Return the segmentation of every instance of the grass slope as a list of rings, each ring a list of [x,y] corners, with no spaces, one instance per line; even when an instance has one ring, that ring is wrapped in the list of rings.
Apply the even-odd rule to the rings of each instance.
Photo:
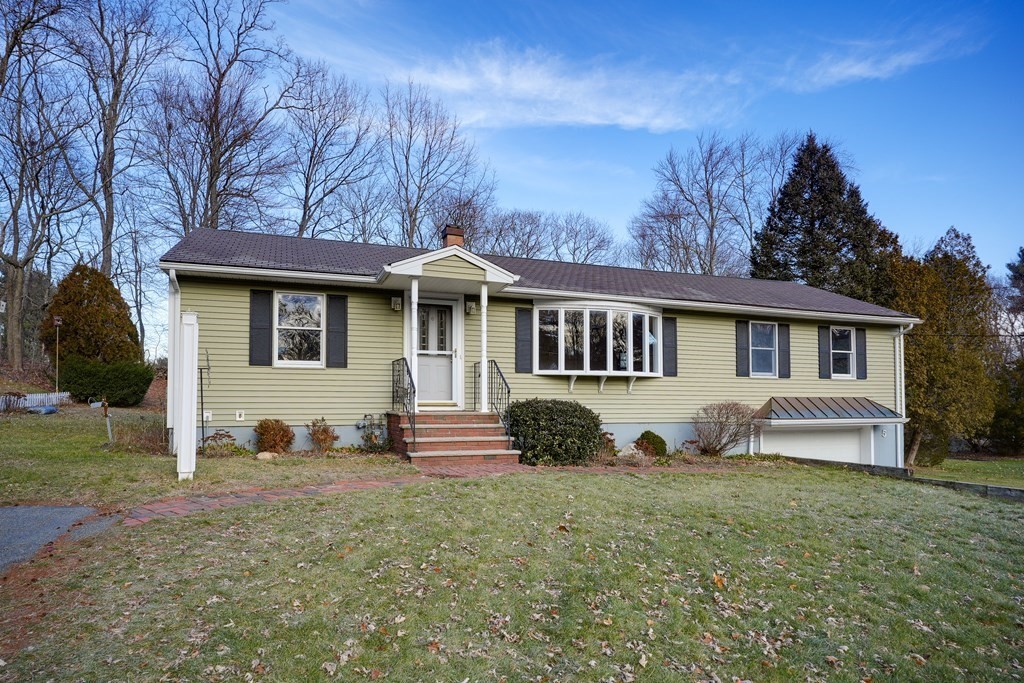
[[[1024,488],[1024,459],[965,460],[948,458],[936,467],[915,467],[915,476],[976,483],[1019,488]]]
[[[174,458],[120,452],[103,448],[108,436],[100,411],[73,406],[56,415],[44,416],[23,414],[0,417],[0,504],[36,503],[40,502],[95,505],[111,508],[128,507],[159,498],[233,491],[248,488],[281,488],[349,479],[389,477],[415,473],[415,468],[399,463],[393,456],[330,458],[284,458],[271,461],[256,461],[250,458],[201,458],[197,464],[197,479],[178,483]],[[134,411],[115,411],[115,419],[127,419]]]
[[[928,487],[841,471],[793,466],[747,473],[610,476],[561,473],[440,482],[222,511],[107,532],[79,547],[73,562],[39,559],[33,568],[44,575],[27,590],[0,590],[0,614],[45,613],[31,633],[32,647],[9,659],[0,680],[374,680],[702,680],[737,677],[762,681],[821,680],[996,681],[1020,674],[1024,616],[1024,507]],[[0,616],[0,643],[13,627]]]

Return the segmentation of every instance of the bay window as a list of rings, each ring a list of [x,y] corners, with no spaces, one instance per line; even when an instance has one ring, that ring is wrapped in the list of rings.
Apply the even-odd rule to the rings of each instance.
[[[584,374],[612,375],[619,374],[630,376],[643,375],[655,376],[661,373],[660,361],[661,353],[660,315],[648,311],[624,310],[607,307],[549,305],[535,308],[535,340],[536,367],[538,373],[579,375]]]

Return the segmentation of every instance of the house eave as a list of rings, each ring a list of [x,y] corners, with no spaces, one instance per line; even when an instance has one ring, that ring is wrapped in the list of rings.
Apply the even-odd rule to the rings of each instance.
[[[337,274],[317,272],[228,266],[207,265],[169,262],[162,262],[158,266],[165,272],[175,271],[178,276],[187,275],[211,277],[282,281],[293,281],[363,285],[378,285],[377,277],[370,275]]]
[[[918,319],[899,316],[890,316],[844,313],[824,311],[790,309],[774,307],[642,297],[523,287],[513,285],[503,289],[502,295],[515,296],[521,298],[553,298],[577,300],[598,300],[634,303],[669,309],[745,315],[818,320],[825,319],[837,321],[900,325],[922,322]]]
[[[880,418],[873,418],[799,419],[787,419],[771,418],[763,420],[762,424],[766,427],[786,429],[792,428],[823,427],[821,428],[867,426],[890,424],[904,424],[908,422],[907,418]]]

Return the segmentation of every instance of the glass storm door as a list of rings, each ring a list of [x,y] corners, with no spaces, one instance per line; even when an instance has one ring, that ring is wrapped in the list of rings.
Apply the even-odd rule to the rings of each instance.
[[[417,342],[418,368],[417,390],[420,402],[454,402],[453,390],[454,360],[452,337],[453,333],[453,319],[454,307],[450,305],[420,304],[418,308],[418,338]]]

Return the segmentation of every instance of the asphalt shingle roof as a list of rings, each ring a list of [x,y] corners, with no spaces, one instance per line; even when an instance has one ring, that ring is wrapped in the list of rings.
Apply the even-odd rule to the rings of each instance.
[[[496,265],[521,277],[514,287],[715,304],[728,304],[889,317],[913,317],[892,310],[799,283],[662,272],[612,266],[587,265],[503,256],[480,255]],[[385,245],[356,243],[229,231],[199,230],[187,235],[161,258],[161,263],[251,268],[336,275],[377,275],[384,266],[422,254],[429,250]]]

